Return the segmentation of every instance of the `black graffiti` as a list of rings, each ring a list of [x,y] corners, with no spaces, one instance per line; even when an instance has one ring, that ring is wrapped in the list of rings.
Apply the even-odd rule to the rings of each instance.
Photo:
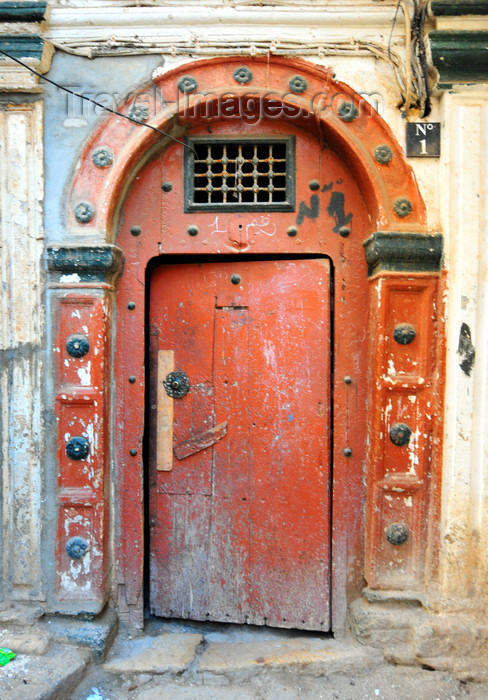
[[[341,228],[347,226],[352,220],[353,216],[352,212],[345,214],[345,196],[343,192],[337,191],[333,191],[327,208],[327,214],[335,219],[335,225],[332,232],[339,233]],[[310,196],[310,202],[309,206],[305,201],[300,201],[296,223],[300,226],[304,221],[306,217],[313,220],[318,218],[320,214],[320,198],[316,193]],[[323,185],[321,189],[321,193],[329,191],[333,188],[334,184],[332,181]],[[343,180],[337,180],[335,184],[341,184]]]
[[[343,192],[333,192],[327,209],[329,216],[333,217],[336,223],[333,229],[333,233],[338,233],[342,226],[346,226],[351,222],[353,215],[352,213],[345,214],[345,197]]]
[[[298,214],[296,220],[297,225],[301,225],[305,218],[315,219],[318,218],[320,211],[320,204],[319,195],[313,194],[310,199],[310,207],[304,201],[300,202]]]

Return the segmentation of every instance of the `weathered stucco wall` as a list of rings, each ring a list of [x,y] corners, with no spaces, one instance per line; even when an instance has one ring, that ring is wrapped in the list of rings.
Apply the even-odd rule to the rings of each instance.
[[[441,546],[441,593],[456,600],[455,605],[483,606],[488,594],[488,522],[487,518],[488,478],[488,368],[486,352],[488,337],[488,195],[488,92],[486,88],[472,87],[445,94],[442,101],[442,116],[444,128],[443,153],[439,179],[442,183],[441,213],[446,243],[446,266],[448,271],[447,322],[447,372]]]
[[[44,278],[42,267],[44,240],[42,215],[43,199],[43,106],[41,101],[0,103],[0,277],[0,361],[2,410],[0,465],[2,496],[2,593],[17,600],[42,599],[41,518],[42,486],[41,481],[45,459],[43,398],[44,386]]]

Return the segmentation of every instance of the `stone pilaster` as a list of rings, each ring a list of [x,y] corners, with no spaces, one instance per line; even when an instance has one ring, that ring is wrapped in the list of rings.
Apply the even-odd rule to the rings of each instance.
[[[42,134],[43,104],[39,101],[22,104],[0,104],[0,264],[0,373],[2,405],[1,426],[2,546],[2,593],[16,600],[42,599],[40,542],[41,478],[44,439],[42,389],[44,378],[44,357],[42,348],[44,331],[44,284],[41,264],[44,237],[42,224],[43,168]]]

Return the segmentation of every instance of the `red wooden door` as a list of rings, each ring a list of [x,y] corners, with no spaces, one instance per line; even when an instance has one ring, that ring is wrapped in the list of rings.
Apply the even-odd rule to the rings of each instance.
[[[330,525],[330,341],[329,266],[327,259],[299,259],[291,260],[258,260],[160,265],[152,274],[150,309],[151,356],[150,561],[150,607],[159,616],[325,630],[329,628]],[[165,371],[173,369],[186,373],[192,388],[181,398],[169,398],[162,382]],[[215,434],[207,432],[219,425]]]

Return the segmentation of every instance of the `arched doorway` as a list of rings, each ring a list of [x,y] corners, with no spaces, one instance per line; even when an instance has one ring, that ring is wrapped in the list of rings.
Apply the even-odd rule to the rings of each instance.
[[[87,143],[69,198],[71,243],[91,237],[111,260],[122,249],[125,263],[115,288],[107,281],[98,283],[97,294],[106,296],[104,324],[113,324],[113,355],[114,391],[103,394],[113,405],[114,424],[106,439],[113,455],[113,501],[103,481],[92,512],[95,535],[101,527],[106,539],[109,506],[114,516],[115,559],[112,589],[122,612],[128,612],[134,625],[143,622],[143,447],[146,380],[144,340],[147,264],[155,258],[190,269],[203,256],[224,256],[245,262],[243,274],[222,268],[224,277],[253,275],[250,263],[330,260],[330,271],[321,279],[315,276],[311,287],[332,278],[332,295],[315,306],[311,317],[303,313],[297,327],[328,306],[335,325],[318,341],[330,381],[330,397],[316,401],[316,413],[322,420],[314,445],[332,445],[325,470],[330,489],[321,500],[321,529],[328,549],[321,552],[323,585],[315,625],[330,619],[324,602],[332,592],[332,628],[339,631],[345,625],[347,602],[359,594],[365,581],[377,587],[402,587],[402,571],[413,571],[406,585],[423,580],[423,567],[428,548],[424,536],[427,510],[436,504],[424,496],[435,484],[424,466],[412,480],[408,460],[389,480],[378,466],[389,448],[386,436],[410,406],[409,422],[420,416],[422,402],[434,402],[438,385],[400,372],[398,379],[383,369],[385,334],[376,334],[373,322],[386,327],[413,312],[412,299],[420,299],[428,318],[420,314],[421,339],[407,348],[388,346],[401,362],[419,366],[412,352],[424,357],[427,345],[432,342],[432,313],[440,254],[436,238],[425,234],[425,210],[412,174],[383,120],[346,86],[335,82],[330,72],[305,63],[276,58],[247,61],[245,67],[233,59],[203,61],[155,78],[165,106],[143,104],[144,89],[123,110],[191,142],[185,146],[161,138],[160,134],[111,116]],[[107,542],[92,561],[101,568],[97,585],[81,595],[82,577],[62,595],[96,610],[106,601],[111,566]],[[187,443],[224,422],[212,408],[201,425],[177,438]],[[246,300],[234,298],[239,285],[229,283],[221,310],[246,311]],[[313,354],[304,364],[307,381],[299,407],[311,406]],[[60,514],[60,542],[64,542],[66,517],[78,506],[69,492]],[[400,543],[389,540],[386,528],[399,522],[411,537]],[[154,312],[157,330],[168,336],[169,328],[162,328],[165,313]],[[238,157],[247,161],[249,169],[240,180]],[[204,449],[186,457],[201,466]],[[108,483],[108,459],[103,459],[99,469]],[[295,354],[290,377],[294,378],[301,367]],[[271,161],[286,170],[267,175]],[[430,444],[422,450],[422,464],[429,460]],[[224,436],[211,450],[233,443]],[[100,354],[111,363],[109,342]],[[153,474],[166,471],[156,460]],[[432,372],[434,366],[424,364],[419,371]],[[369,536],[365,564],[363,539]],[[312,440],[305,426],[299,436]],[[367,510],[365,472],[369,473]],[[109,305],[113,294],[116,310],[113,315]],[[111,425],[108,407],[104,425]],[[179,350],[160,345],[158,351]],[[93,278],[83,289],[94,287]],[[326,387],[322,375],[317,385]],[[312,520],[308,511],[305,529]],[[268,341],[278,334],[272,329]]]
[[[116,243],[126,251],[126,270],[137,269],[143,276],[145,264],[157,240],[163,266],[153,271],[149,331],[154,345],[152,363],[163,362],[162,375],[154,368],[151,390],[154,423],[150,449],[151,608],[159,614],[320,629],[329,629],[332,527],[333,414],[342,422],[336,428],[337,454],[363,468],[365,459],[365,397],[367,278],[362,242],[367,233],[368,217],[363,197],[347,167],[326,143],[294,122],[262,120],[255,125],[233,120],[212,120],[210,137],[207,123],[192,129],[187,138],[197,151],[185,159],[181,145],[171,144],[140,171],[121,211],[123,223]],[[123,367],[125,324],[133,325],[128,305],[140,281],[124,282],[125,271],[119,283],[116,367]],[[174,370],[186,370],[193,392],[180,399],[168,398],[161,381]],[[359,510],[365,491],[350,492],[354,477],[338,487]],[[334,412],[332,405],[333,358],[339,376],[354,376],[349,386],[341,378]],[[199,449],[208,432],[225,424],[225,435],[204,449]],[[203,204],[186,201],[189,179],[206,200]],[[175,417],[166,437],[160,431],[169,411]],[[345,397],[353,391],[357,408],[348,414]],[[186,444],[181,458],[173,457],[173,444]],[[234,204],[231,197],[242,192],[251,201]],[[121,368],[119,386],[132,391]],[[351,435],[355,435],[355,456],[343,454],[351,447]],[[175,264],[164,264],[168,256],[180,256]],[[341,528],[349,516],[350,510],[340,516]],[[335,348],[332,319],[336,315],[336,344]],[[217,202],[207,202],[217,192]]]

